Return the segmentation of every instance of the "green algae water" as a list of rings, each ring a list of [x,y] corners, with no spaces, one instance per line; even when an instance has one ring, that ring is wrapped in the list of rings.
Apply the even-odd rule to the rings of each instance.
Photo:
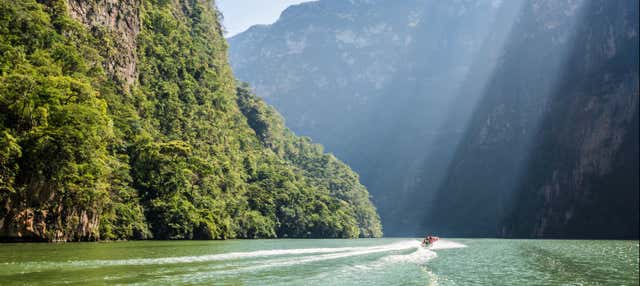
[[[232,241],[154,241],[98,243],[40,244],[0,244],[0,285],[56,285],[60,284],[91,285],[113,284],[162,285],[427,285],[638,285],[639,249],[637,241],[510,240],[486,239],[463,239],[441,240],[430,249],[420,248],[418,239],[396,239],[387,238],[352,240],[254,240]]]

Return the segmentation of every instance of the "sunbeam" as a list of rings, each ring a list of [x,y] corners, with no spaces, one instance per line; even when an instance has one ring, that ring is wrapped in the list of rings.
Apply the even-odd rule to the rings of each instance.
[[[437,205],[426,218],[435,218],[431,222],[439,231],[452,235],[464,235],[475,233],[490,236],[494,234],[509,202],[523,172],[534,136],[561,75],[563,67],[571,55],[576,24],[581,22],[581,4],[571,8],[572,17],[561,18],[559,14],[551,14],[541,19],[537,18],[535,5],[522,1],[511,14],[511,23],[498,42],[502,46],[492,46],[478,57],[485,58],[495,54],[495,62],[490,70],[473,71],[476,82],[467,82],[474,90],[466,90],[461,100],[473,103],[468,110],[463,140],[453,157],[453,162],[438,190]],[[555,26],[550,27],[540,21],[548,21]],[[452,214],[447,209],[460,209]],[[464,106],[459,100],[455,107]],[[444,213],[446,217],[438,219]]]

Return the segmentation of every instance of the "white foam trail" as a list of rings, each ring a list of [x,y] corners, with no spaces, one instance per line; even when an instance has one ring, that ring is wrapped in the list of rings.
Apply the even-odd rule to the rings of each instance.
[[[391,255],[381,258],[379,261],[386,264],[400,263],[404,263],[423,264],[432,259],[437,257],[437,253],[423,247],[419,247],[415,252],[409,254],[403,255]]]
[[[101,266],[122,265],[146,265],[169,264],[194,263],[199,262],[221,261],[228,260],[234,260],[265,257],[291,255],[300,255],[326,253],[354,251],[363,248],[361,247],[343,247],[341,248],[320,248],[298,249],[288,249],[264,250],[249,252],[236,252],[219,254],[196,256],[171,257],[161,258],[130,259],[126,260],[102,260],[88,261],[89,263],[93,262]],[[87,261],[84,262],[80,261],[76,263],[87,263]]]
[[[408,254],[391,254],[380,258],[374,261],[365,264],[349,265],[348,264],[343,266],[334,272],[328,273],[320,273],[312,277],[308,277],[303,280],[297,280],[285,285],[298,285],[302,284],[304,280],[313,281],[322,281],[328,276],[341,277],[345,277],[346,281],[356,278],[357,280],[360,275],[366,275],[363,273],[374,273],[378,275],[383,275],[385,268],[395,264],[412,264],[420,266],[437,257],[437,253],[429,249],[420,246],[420,241],[407,241],[403,242],[408,250],[414,248],[416,250]],[[429,275],[430,283],[429,285],[437,285],[437,276],[427,273]]]
[[[307,257],[288,259],[285,261],[275,261],[256,267],[251,268],[250,270],[256,270],[254,269],[277,267],[288,266],[320,261],[337,259],[370,254],[405,250],[419,247],[419,242],[415,241],[404,241],[402,242],[379,246],[367,247],[360,250],[320,255]]]
[[[420,241],[410,240],[412,241],[403,241],[385,245],[366,247],[355,247],[350,251],[337,252],[312,256],[307,256],[267,260],[261,262],[261,265],[246,267],[231,270],[217,271],[211,271],[202,273],[183,275],[183,278],[190,282],[206,281],[208,279],[221,275],[233,275],[245,272],[251,272],[280,267],[284,267],[323,261],[339,259],[372,254],[406,250],[415,248],[420,250]]]
[[[303,255],[329,253],[335,253],[364,250],[370,247],[341,247],[339,248],[321,248],[289,249],[263,250],[248,252],[237,252],[207,255],[195,256],[168,257],[156,258],[124,259],[126,260],[94,260],[74,261],[41,264],[23,263],[26,272],[32,272],[46,269],[74,267],[81,268],[96,268],[110,266],[131,266],[172,264],[193,263],[234,260],[277,256],[296,255]]]
[[[453,249],[459,248],[463,248],[467,247],[466,245],[459,243],[451,241],[445,240],[438,240],[428,249],[434,250]]]
[[[434,286],[438,286],[439,284],[439,277],[431,271],[429,270],[425,270],[429,279],[429,284],[427,285]]]
[[[425,266],[427,262],[439,256],[435,251],[436,250],[463,248],[467,247],[466,245],[451,241],[441,239],[432,244],[429,248],[418,246],[415,252],[403,255],[391,255],[383,257],[374,262],[369,264],[364,268],[368,270],[375,269],[380,269],[386,267],[388,267],[393,264],[397,264],[406,263]],[[439,277],[425,267],[425,270],[429,278],[429,285],[438,286],[438,278]]]
[[[384,258],[386,263],[408,262],[423,263],[437,256],[433,250],[467,247],[465,245],[451,241],[441,240],[433,244],[429,250],[420,246],[420,241],[410,240],[390,244],[364,247],[313,248],[263,250],[248,252],[237,252],[195,256],[168,257],[115,260],[96,260],[70,261],[62,263],[20,263],[23,272],[35,272],[44,270],[73,267],[80,268],[96,268],[112,266],[129,266],[198,263],[218,261],[237,260],[286,256],[294,256],[281,259],[270,259],[258,261],[252,260],[249,267],[242,267],[231,271],[257,270],[265,268],[288,266],[326,260],[337,259],[355,256],[404,250],[415,248],[416,252],[406,255],[390,255]],[[262,265],[253,266],[257,263]]]
[[[436,250],[461,248],[468,247],[463,244],[451,241],[445,240],[440,240],[436,242],[429,248],[418,246],[415,252],[409,254],[403,255],[392,255],[386,256],[381,258],[377,261],[368,265],[367,268],[377,268],[389,265],[390,264],[402,263],[423,264],[437,257],[439,255],[434,251]]]

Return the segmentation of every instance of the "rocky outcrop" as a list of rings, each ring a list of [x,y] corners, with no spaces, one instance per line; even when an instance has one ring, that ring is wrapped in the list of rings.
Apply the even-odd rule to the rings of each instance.
[[[0,241],[49,241],[54,242],[77,241],[90,241],[99,239],[98,231],[100,216],[98,206],[92,209],[83,207],[69,208],[63,207],[62,198],[51,190],[45,193],[40,192],[39,196],[46,195],[46,197],[36,197],[24,198],[20,201],[5,200],[3,208],[4,216],[0,218]]]
[[[110,41],[101,43],[102,47],[103,56],[107,59],[104,63],[105,69],[112,78],[123,85],[126,88],[133,84],[137,77],[136,65],[137,61],[136,49],[137,45],[137,37],[140,31],[140,14],[141,0],[127,0],[121,1],[117,0],[95,1],[71,0],[67,2],[69,15],[76,20],[87,26],[96,38],[108,40]]]

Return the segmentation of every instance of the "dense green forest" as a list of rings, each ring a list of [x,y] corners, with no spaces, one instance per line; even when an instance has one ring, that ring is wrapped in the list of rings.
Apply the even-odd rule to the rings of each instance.
[[[373,237],[382,235],[378,215],[358,177],[350,168],[305,138],[298,137],[286,128],[280,114],[250,93],[248,86],[236,83],[227,61],[227,46],[214,2],[206,1],[121,1],[116,6],[98,1],[31,0],[21,1],[0,0],[0,239],[7,240],[73,241],[107,239],[200,239],[299,237]],[[132,80],[127,81],[122,62],[135,65]],[[107,21],[97,11],[108,6]]]

